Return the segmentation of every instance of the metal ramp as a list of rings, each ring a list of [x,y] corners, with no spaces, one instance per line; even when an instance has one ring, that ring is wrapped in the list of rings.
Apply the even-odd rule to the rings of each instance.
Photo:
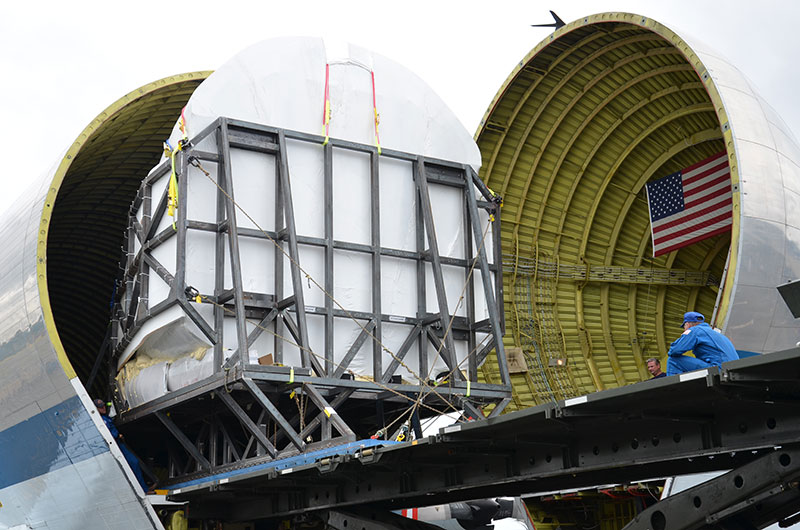
[[[225,481],[171,491],[170,499],[188,501],[194,516],[241,520],[284,517],[320,510],[339,510],[357,506],[386,510],[502,495],[515,495],[716,470],[735,470],[743,480],[739,496],[700,503],[701,525],[718,525],[749,507],[752,511],[768,491],[783,488],[789,491],[800,471],[800,383],[800,349],[794,349],[728,363],[722,367],[655,380],[548,404],[480,422],[454,425],[440,430],[440,434],[410,443],[359,451],[351,455],[339,455],[281,472],[270,470],[243,475]],[[697,520],[678,510],[681,519],[674,523],[672,512],[660,505],[666,528],[695,528]],[[800,510],[800,496],[786,494],[776,515]],[[633,524],[655,529],[649,520]],[[754,472],[769,478],[751,481]]]

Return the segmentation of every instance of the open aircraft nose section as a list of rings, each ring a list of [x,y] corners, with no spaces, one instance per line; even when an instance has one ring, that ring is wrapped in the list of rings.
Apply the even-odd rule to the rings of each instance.
[[[759,95],[742,73],[711,49],[645,16],[623,13],[604,13],[582,18],[557,29],[522,59],[493,99],[476,134],[483,160],[481,175],[488,186],[504,198],[502,231],[507,319],[506,350],[529,370],[516,376],[515,387],[524,406],[648,379],[646,359],[664,357],[685,311],[700,311],[729,337],[740,352],[766,353],[795,345],[798,327],[774,288],[800,274],[800,148],[785,123]],[[645,184],[685,170],[717,153],[728,163],[729,177],[725,183],[730,217],[706,240],[695,239],[691,230],[675,234],[677,244],[655,259]],[[713,214],[703,203],[695,223],[713,229]]]
[[[161,527],[157,517],[127,475],[121,454],[105,429],[84,386],[90,380],[109,317],[110,284],[116,274],[119,259],[121,227],[125,225],[129,205],[139,185],[140,175],[158,159],[160,141],[170,133],[175,117],[198,84],[210,73],[201,72],[170,77],[139,88],[112,104],[86,127],[49,173],[33,183],[27,191],[4,216],[0,236],[4,264],[0,278],[0,313],[4,325],[0,334],[0,464],[0,527],[57,521],[61,527],[97,527],[105,514],[113,513],[115,520],[132,528]],[[87,385],[93,397],[102,394],[108,383],[106,365],[96,367],[95,385]]]
[[[84,130],[70,147],[50,177],[37,238],[37,274],[39,291],[50,340],[58,353],[60,363],[69,377],[76,375],[96,393],[107,387],[108,360],[95,367],[95,360],[107,333],[114,282],[122,253],[121,242],[127,222],[128,211],[144,175],[160,159],[162,142],[171,133],[175,119],[195,89],[212,72],[196,72],[173,76],[148,84],[122,97],[97,116]]]

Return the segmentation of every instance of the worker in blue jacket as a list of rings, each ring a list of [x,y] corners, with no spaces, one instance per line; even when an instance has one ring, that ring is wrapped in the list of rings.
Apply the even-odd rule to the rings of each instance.
[[[146,493],[148,489],[143,476],[140,464],[138,459],[129,448],[125,445],[123,435],[118,430],[114,424],[112,419],[108,416],[108,411],[106,403],[100,399],[95,399],[94,403],[106,426],[117,443],[120,450],[125,458],[137,480]]]
[[[704,316],[700,313],[694,311],[685,313],[682,326],[685,330],[681,336],[672,343],[668,352],[667,375],[674,375],[719,365],[728,361],[739,359],[738,353],[729,339],[709,326],[704,320]],[[691,350],[696,357],[690,357],[682,354]]]

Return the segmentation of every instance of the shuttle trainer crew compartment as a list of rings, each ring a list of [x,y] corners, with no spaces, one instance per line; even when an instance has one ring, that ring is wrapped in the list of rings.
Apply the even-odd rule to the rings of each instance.
[[[346,373],[367,380],[387,382],[393,375],[413,386],[442,372],[471,372],[473,381],[494,340],[491,326],[499,311],[490,316],[486,293],[492,298],[497,280],[493,264],[495,223],[489,220],[497,206],[487,189],[478,208],[476,174],[468,164],[432,162],[384,149],[380,158],[369,153],[373,146],[330,140],[325,148],[319,137],[222,118],[214,122],[201,140],[176,154],[176,177],[172,177],[172,158],[166,160],[144,181],[127,234],[128,260],[114,326],[118,390],[130,409],[241,363],[258,366],[258,358],[271,354],[276,365],[309,369],[314,375],[340,377]],[[426,221],[434,227],[439,264],[421,257],[429,247]],[[425,175],[425,205],[417,205],[416,175]],[[175,216],[169,216],[170,186],[177,190]],[[435,342],[423,328],[426,322],[441,331]],[[470,193],[464,189],[466,179],[472,181]],[[418,250],[418,234],[426,239]],[[211,138],[222,139],[221,149]]]
[[[145,429],[166,427],[197,466],[190,471],[207,471],[256,458],[306,450],[308,444],[367,438],[380,431],[388,438],[419,425],[419,418],[444,410],[465,410],[472,417],[501,412],[511,394],[502,341],[502,284],[499,255],[499,199],[477,177],[480,157],[476,144],[444,103],[416,76],[384,58],[352,46],[333,46],[318,39],[280,39],[263,42],[245,51],[210,76],[192,95],[165,146],[162,161],[147,174],[131,207],[111,332],[112,374],[122,424],[142,420]],[[479,367],[490,362],[502,380],[497,385],[479,382]],[[186,463],[171,454],[167,457],[172,477],[185,476]],[[242,428],[259,443],[235,440],[233,428]],[[444,373],[447,385],[437,386],[431,382]]]

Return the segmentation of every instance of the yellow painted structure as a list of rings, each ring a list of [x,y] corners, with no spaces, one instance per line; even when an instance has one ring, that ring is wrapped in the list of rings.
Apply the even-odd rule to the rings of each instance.
[[[606,13],[580,19],[554,32],[522,59],[495,96],[475,136],[484,159],[480,175],[488,186],[503,197],[502,228],[507,349],[520,348],[529,370],[513,374],[514,398],[509,410],[633,383],[649,378],[644,362],[650,357],[660,357],[664,366],[667,347],[679,334],[682,312],[695,309],[711,317],[720,287],[723,291],[718,315],[724,319],[733,275],[723,276],[731,240],[736,240],[739,227],[739,194],[734,194],[734,230],[653,260],[644,183],[672,173],[723,150],[727,150],[734,185],[740,178],[724,108],[712,78],[687,44],[669,28],[636,14]],[[733,270],[737,259],[735,246],[730,265]],[[554,366],[556,359],[566,359],[566,366]],[[484,372],[485,377],[496,382],[496,374]]]
[[[109,303],[112,293],[109,289],[117,273],[121,252],[119,241],[127,223],[127,211],[144,175],[157,163],[162,152],[161,144],[169,135],[181,110],[195,89],[212,72],[202,71],[171,76],[140,87],[111,104],[86,127],[69,148],[54,171],[44,203],[37,243],[37,283],[47,331],[65,373],[71,378],[77,374],[83,381],[87,380],[104,337],[110,314]],[[76,299],[77,294],[87,292],[95,294],[84,299]],[[102,386],[107,382],[104,374],[96,382]],[[87,257],[79,262],[78,256]],[[99,373],[106,374],[107,368]]]

